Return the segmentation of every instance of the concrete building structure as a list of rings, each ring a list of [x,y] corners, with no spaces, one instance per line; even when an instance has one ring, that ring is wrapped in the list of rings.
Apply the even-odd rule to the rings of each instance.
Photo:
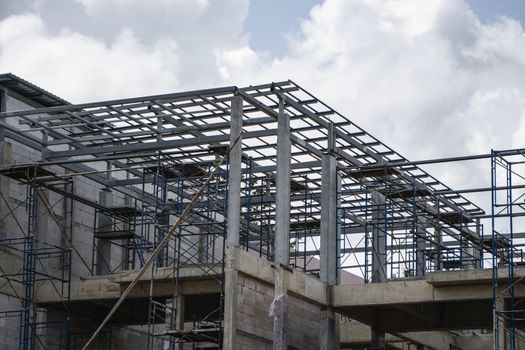
[[[523,346],[523,306],[525,270],[520,256],[523,184],[520,179],[523,150],[507,150],[470,158],[492,158],[492,184],[483,189],[452,190],[420,168],[420,164],[466,160],[470,157],[410,162],[291,81],[242,88],[228,87],[74,105],[10,73],[0,75],[0,347],[7,349],[375,349],[518,349]],[[491,214],[462,195],[471,192],[492,193]]]

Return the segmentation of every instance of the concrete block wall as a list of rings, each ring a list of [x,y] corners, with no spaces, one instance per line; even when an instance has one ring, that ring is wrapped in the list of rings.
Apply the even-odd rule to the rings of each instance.
[[[20,319],[17,315],[12,317],[0,317],[0,349],[17,349],[19,341],[19,335]],[[0,310],[15,310],[21,308],[20,300],[14,297],[4,294],[0,294]]]
[[[240,273],[238,281],[237,334],[237,342],[241,350],[256,349],[272,349],[273,329],[273,316],[268,315],[274,296],[274,286],[270,285]],[[290,295],[288,295],[288,345],[290,349],[319,349],[319,343],[320,307]]]

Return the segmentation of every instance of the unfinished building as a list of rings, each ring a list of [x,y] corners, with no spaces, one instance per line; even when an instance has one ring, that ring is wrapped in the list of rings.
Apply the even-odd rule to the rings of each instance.
[[[523,347],[524,293],[521,247],[525,168],[523,150],[493,151],[484,155],[410,162],[292,81],[240,88],[228,87],[80,104],[72,104],[10,73],[0,75],[0,348],[5,349],[364,349],[517,349]],[[420,168],[424,164],[490,158],[492,183],[483,188],[453,190]],[[487,211],[466,198],[469,193],[488,193]]]

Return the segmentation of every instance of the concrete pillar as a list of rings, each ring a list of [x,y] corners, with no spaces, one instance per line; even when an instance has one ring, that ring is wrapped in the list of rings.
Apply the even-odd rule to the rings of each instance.
[[[434,229],[433,240],[435,252],[434,257],[434,269],[437,271],[442,270],[442,262],[441,264],[442,256],[442,238],[441,225],[439,221],[437,221]],[[435,208],[436,213],[439,213],[440,208],[440,204],[439,199],[436,199]]]
[[[111,241],[104,239],[97,239],[97,252],[96,259],[97,265],[96,274],[101,275],[106,275],[111,273]],[[110,217],[103,213],[98,213],[97,222],[97,230],[101,232],[110,231],[112,230],[112,221]],[[112,192],[108,190],[102,190],[99,194],[99,204],[106,207],[111,207],[113,199],[112,196]]]
[[[273,313],[274,318],[273,331],[273,350],[284,350],[288,349],[287,342],[288,341],[287,334],[287,316],[288,302],[287,287],[285,279],[285,270],[280,266],[276,266],[274,270],[274,288]]]
[[[339,340],[337,337],[338,332],[337,329],[336,315],[332,307],[328,307],[321,310],[320,330],[319,349],[322,350],[326,350],[339,349]]]
[[[495,312],[493,321],[494,323],[494,350],[505,350],[506,346],[507,332],[505,331],[506,327],[506,323],[504,317],[497,317]],[[503,292],[503,288],[497,288],[496,301],[495,303],[496,311],[505,311],[505,301]],[[497,337],[495,336],[497,332]]]
[[[228,209],[226,247],[226,252],[224,264],[224,316],[223,349],[237,349],[236,339],[237,323],[237,283],[238,279],[237,264],[237,250],[239,246],[240,224],[240,200],[242,141],[239,139],[242,132],[243,102],[242,97],[234,96],[231,102],[231,113],[230,146],[237,142],[230,152],[229,158]]]
[[[279,113],[278,126],[276,163],[276,208],[274,254],[274,260],[277,264],[288,265],[289,261],[289,256],[290,200],[290,175],[291,149],[290,136],[289,117],[284,111],[284,101],[280,98],[279,105]],[[284,270],[278,265],[274,271],[274,323],[273,346],[273,350],[283,350],[287,349],[287,291],[284,279]]]
[[[43,308],[37,308],[35,316],[35,337],[34,346],[35,350],[44,350],[49,348],[47,342],[47,331],[45,323],[47,322],[47,309]]]
[[[482,268],[483,252],[482,247],[482,243],[480,243],[479,244],[473,247],[473,252],[474,264],[473,268],[477,269]],[[481,223],[479,218],[477,219],[476,220],[476,238],[477,236],[480,242],[481,242]]]
[[[372,199],[373,210],[372,217],[373,228],[372,235],[372,247],[373,251],[372,262],[372,283],[381,283],[386,281],[387,277],[386,271],[387,267],[386,246],[385,211],[386,200],[382,194],[374,190],[371,195]],[[371,345],[372,349],[385,349],[385,332],[374,326],[371,327]]]
[[[386,246],[385,213],[384,215],[385,207],[385,196],[376,191],[372,191],[371,197],[372,201],[372,222],[373,226],[372,231],[372,247],[373,251],[372,262],[372,283],[378,283],[385,282],[387,277],[386,270],[387,269]]]
[[[280,110],[278,124],[277,149],[276,160],[276,203],[275,234],[274,261],[281,264],[288,265],[289,261],[289,249],[290,203],[290,168],[291,146],[290,139],[289,116],[284,111],[283,101],[280,101]]]
[[[206,233],[204,229],[200,228],[198,228],[198,238],[197,236],[198,242],[198,264],[202,264],[207,262],[207,256],[206,251],[205,251],[207,247],[206,242]]]
[[[441,228],[439,224],[440,223],[438,223],[434,230],[434,239],[433,237],[435,253],[434,256],[434,267],[435,271],[442,270],[441,257],[442,256],[441,249],[442,241]]]
[[[384,350],[385,348],[385,332],[375,327],[371,327],[371,350]]]
[[[175,319],[175,323],[176,329],[180,331],[184,330],[184,321],[185,307],[185,303],[184,296],[180,293],[176,296],[175,301],[176,312]],[[178,345],[177,343],[177,350],[182,350],[184,349],[184,345],[183,343],[179,343]]]
[[[337,284],[337,258],[339,255],[338,249],[337,224],[337,162],[335,157],[330,154],[325,154],[322,159],[321,212],[320,254],[320,280],[330,286]],[[333,308],[329,306],[325,309],[321,310],[320,333],[320,349],[324,350],[339,349],[339,340],[337,337],[337,327],[336,316]],[[332,288],[329,288],[329,292],[332,293]]]
[[[425,276],[426,272],[426,260],[425,256],[427,219],[422,215],[417,215],[416,222],[416,230],[415,234],[416,242],[416,276],[420,277]]]
[[[337,228],[337,169],[336,171],[337,162],[335,157],[326,153],[322,159],[322,172],[321,203],[321,222],[320,245],[320,280],[331,285],[335,285],[337,281]]]
[[[120,252],[121,265],[123,270],[134,269],[134,263],[136,255],[135,249],[131,248],[133,245],[133,239],[127,239],[126,244],[122,247],[115,246]],[[123,222],[122,230],[131,231],[135,229],[131,224],[133,217],[131,214],[128,221]],[[124,199],[124,207],[131,208],[133,207],[133,202],[131,197],[125,194]],[[129,174],[126,174],[126,177],[129,178]]]

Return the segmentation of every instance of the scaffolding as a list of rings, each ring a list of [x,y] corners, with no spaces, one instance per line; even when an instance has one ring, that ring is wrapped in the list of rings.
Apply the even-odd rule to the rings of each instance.
[[[280,100],[290,118],[291,162],[290,265],[314,276],[319,276],[321,220],[321,173],[323,156],[328,154],[337,160],[337,248],[335,252],[339,277],[345,271],[353,272],[369,283],[395,279],[420,278],[433,271],[485,268],[487,253],[496,256],[491,265],[514,266],[518,258],[512,233],[484,235],[483,221],[498,215],[488,215],[459,191],[452,190],[418,166],[434,162],[411,162],[363,130],[291,80],[242,88],[230,87],[72,105],[63,102],[51,106],[4,113],[6,136],[23,147],[41,152],[43,159],[24,166],[37,172],[28,179],[28,237],[34,237],[37,190],[41,186],[70,202],[61,227],[65,250],[78,259],[90,276],[140,270],[204,184],[204,191],[156,258],[149,276],[148,297],[133,322],[148,334],[148,349],[155,349],[161,342],[171,349],[188,342],[196,347],[221,347],[223,324],[225,238],[228,203],[229,163],[224,162],[210,179],[215,167],[230,148],[230,117],[233,97],[243,98],[242,169],[240,211],[240,248],[269,260],[274,259],[277,125]],[[73,203],[92,215],[88,235],[92,249],[89,258],[73,244],[72,234],[74,223]],[[32,266],[40,245],[24,237],[24,265]],[[22,274],[23,300],[33,300],[34,273]],[[196,297],[188,291],[203,281],[213,281],[213,291]],[[73,191],[73,179],[81,179],[94,189],[91,196]],[[5,167],[1,174],[18,179],[21,164]],[[72,332],[70,342],[81,347],[87,335]],[[104,348],[111,348],[111,326],[104,330]],[[169,282],[173,295],[160,295],[161,284]],[[22,331],[21,344],[32,342],[29,328]],[[491,188],[470,191],[494,192],[494,181]],[[461,161],[468,158],[460,157],[441,161]],[[205,311],[193,305],[209,305]],[[14,241],[6,241],[5,246],[14,247]],[[188,271],[193,271],[197,276],[187,277]],[[26,303],[22,309],[35,305]]]
[[[43,170],[36,166],[12,167],[1,173],[24,184],[26,188],[26,199],[20,202],[16,208],[12,208],[6,197],[2,195],[3,203],[12,215],[21,235],[8,235],[0,240],[0,248],[5,254],[13,257],[15,262],[3,261],[4,268],[0,268],[0,276],[10,288],[12,292],[21,301],[19,309],[0,311],[0,318],[13,318],[18,319],[19,329],[19,343],[18,348],[22,350],[30,350],[38,343],[44,348],[48,346],[39,335],[41,329],[57,329],[60,334],[48,342],[56,349],[69,349],[69,327],[68,323],[71,273],[71,249],[55,245],[39,239],[38,226],[42,218],[39,214],[39,204],[46,200],[42,192],[44,187],[51,186],[49,182],[42,182],[37,179],[43,176],[53,176],[50,172]],[[66,317],[63,321],[54,321],[40,320],[37,316],[38,311],[35,302],[35,288],[50,287],[59,299]],[[24,207],[27,217],[27,228],[23,227],[15,212],[19,207]],[[20,261],[20,265],[16,263],[16,259]]]
[[[344,198],[338,212],[338,226],[341,233],[341,267],[353,269],[363,276],[365,282],[372,282],[374,273],[379,274],[380,280],[415,277],[421,277],[431,271],[479,268],[483,266],[483,228],[481,222],[475,218],[484,213],[482,209],[465,201],[456,193],[445,194],[449,189],[445,188],[436,180],[426,173],[407,175],[403,168],[410,169],[415,166],[402,164],[398,166],[364,167],[348,171],[352,182],[348,180],[344,183],[339,195]],[[430,178],[426,183],[420,179]]]
[[[511,350],[518,348],[518,343],[525,340],[524,326],[523,321],[525,314],[525,307],[523,299],[515,297],[515,289],[520,280],[515,278],[514,267],[524,265],[523,254],[523,238],[519,236],[523,229],[525,210],[523,202],[525,195],[524,187],[525,179],[525,153],[521,149],[510,154],[506,151],[492,151],[491,166],[491,186],[492,210],[491,214],[492,228],[491,242],[492,256],[492,271],[494,326],[494,348],[498,350],[503,348],[506,342]]]

